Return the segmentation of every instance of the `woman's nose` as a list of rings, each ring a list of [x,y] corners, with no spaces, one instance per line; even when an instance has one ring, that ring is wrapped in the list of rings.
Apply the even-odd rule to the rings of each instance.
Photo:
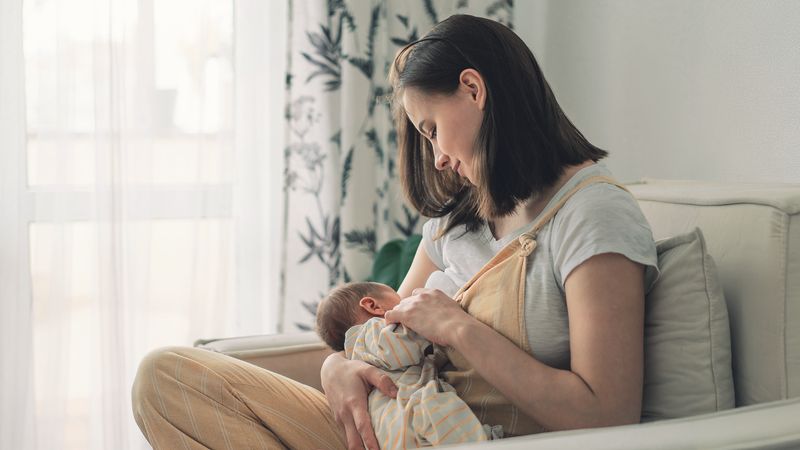
[[[435,164],[435,168],[440,171],[445,169],[448,165],[449,161],[449,157],[435,149],[434,150]]]

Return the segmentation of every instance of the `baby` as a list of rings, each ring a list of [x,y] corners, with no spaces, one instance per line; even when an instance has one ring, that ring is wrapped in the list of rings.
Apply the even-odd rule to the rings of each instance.
[[[333,290],[320,304],[317,311],[317,333],[330,347],[338,351],[344,350],[347,358],[365,361],[387,372],[399,390],[396,397],[392,399],[376,389],[369,394],[369,408],[373,427],[382,449],[404,448],[481,441],[502,437],[502,429],[481,424],[471,410],[457,395],[452,387],[437,377],[432,343],[400,324],[387,324],[383,318],[385,312],[395,307],[400,301],[400,296],[388,285],[370,282],[347,283]]]

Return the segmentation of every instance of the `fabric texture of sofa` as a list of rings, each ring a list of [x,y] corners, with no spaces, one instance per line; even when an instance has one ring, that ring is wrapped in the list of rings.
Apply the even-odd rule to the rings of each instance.
[[[731,356],[736,408],[714,413],[619,427],[547,433],[463,446],[467,448],[527,449],[532,448],[665,448],[800,448],[800,184],[754,184],[687,181],[644,180],[629,186],[649,221],[656,239],[671,237],[701,228],[709,254],[714,258],[725,297],[730,323]],[[319,369],[323,360],[331,351],[312,332],[197,341],[196,346],[230,355],[285,375],[319,389]]]

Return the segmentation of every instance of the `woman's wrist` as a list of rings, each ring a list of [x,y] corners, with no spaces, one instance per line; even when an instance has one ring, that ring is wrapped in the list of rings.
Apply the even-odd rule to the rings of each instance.
[[[342,352],[336,352],[327,356],[324,360],[322,364],[320,369],[320,373],[321,381],[323,381],[333,368],[332,366],[334,366],[340,362],[345,360]]]
[[[324,359],[322,367],[324,368],[327,364],[328,365],[336,362],[333,361],[339,360],[343,360],[347,358],[344,358],[343,352],[335,352],[330,354]]]
[[[448,332],[446,336],[446,345],[455,349],[458,350],[460,346],[464,344],[467,337],[474,332],[475,328],[483,324],[474,317],[465,312],[464,314],[460,314],[456,320],[454,317],[454,323],[448,325],[446,328]]]

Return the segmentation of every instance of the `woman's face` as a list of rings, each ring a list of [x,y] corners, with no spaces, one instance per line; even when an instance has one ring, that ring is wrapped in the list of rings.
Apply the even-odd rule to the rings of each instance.
[[[478,132],[483,121],[485,94],[483,82],[478,72],[472,69],[465,69],[460,76],[458,89],[451,95],[426,95],[414,88],[407,88],[403,94],[402,103],[409,119],[421,134],[429,140],[434,152],[435,167],[439,170],[451,169],[475,185],[473,158]]]

